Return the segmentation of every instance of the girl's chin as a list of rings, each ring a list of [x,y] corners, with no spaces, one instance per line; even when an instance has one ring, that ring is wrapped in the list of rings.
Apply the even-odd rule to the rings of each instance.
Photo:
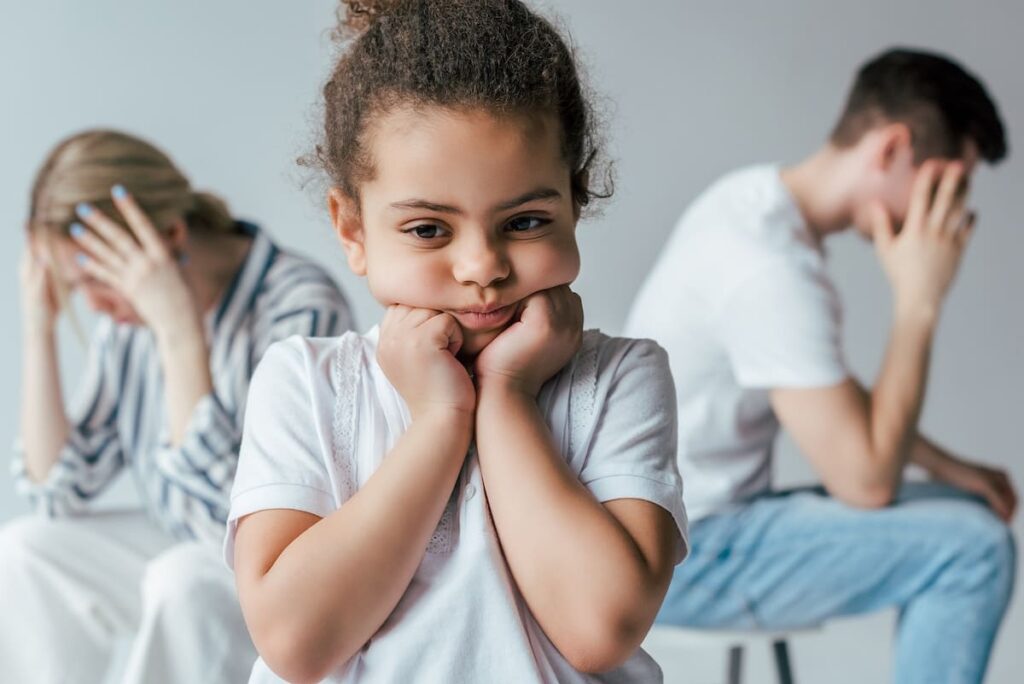
[[[503,329],[484,332],[464,332],[464,336],[463,343],[458,355],[464,358],[468,357],[471,358],[477,355],[489,344],[500,335]]]

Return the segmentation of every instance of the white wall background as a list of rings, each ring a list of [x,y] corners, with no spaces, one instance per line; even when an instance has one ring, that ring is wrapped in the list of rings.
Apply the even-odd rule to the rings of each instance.
[[[617,195],[601,217],[580,227],[585,270],[577,286],[586,303],[589,324],[617,332],[638,287],[680,211],[711,179],[734,167],[756,161],[796,159],[820,143],[832,123],[857,63],[890,44],[931,47],[953,53],[984,78],[1000,104],[1014,144],[1024,128],[1024,85],[1019,27],[1024,25],[1024,5],[1012,2],[969,3],[932,0],[833,2],[781,0],[771,3],[697,3],[669,1],[554,0],[549,4],[571,30],[588,63],[594,84],[606,97],[619,182]],[[300,188],[294,158],[309,147],[319,84],[328,65],[334,1],[303,2],[71,0],[36,0],[0,5],[0,265],[7,281],[0,291],[0,319],[7,321],[0,342],[0,443],[13,438],[17,425],[20,345],[17,269],[31,175],[55,140],[84,126],[115,126],[139,133],[167,148],[198,185],[227,197],[237,214],[257,219],[286,245],[327,262],[346,288],[364,326],[378,315],[361,282],[346,273],[318,198]],[[1024,330],[1022,319],[1024,228],[1018,195],[1024,187],[1024,159],[1012,149],[1010,160],[993,171],[982,171],[974,189],[981,222],[939,332],[923,423],[925,430],[960,452],[1004,466],[1024,485],[1021,442]],[[821,633],[794,640],[795,665],[802,681],[858,684],[886,680],[892,615],[838,622]],[[846,340],[852,366],[867,379],[874,376],[886,338],[888,293],[869,246],[845,236],[832,245],[832,267],[846,304]],[[1021,680],[1024,606],[1018,592],[993,659],[990,681],[1007,684]],[[721,669],[716,655],[697,651],[672,654],[664,661],[669,681],[713,682]],[[806,481],[813,476],[787,443],[779,464],[780,483]],[[0,521],[24,512],[5,470],[0,470]],[[69,383],[81,364],[82,352],[66,329],[61,343]],[[750,662],[752,684],[772,681],[767,655],[754,653]],[[118,502],[132,499],[124,485],[113,494]]]

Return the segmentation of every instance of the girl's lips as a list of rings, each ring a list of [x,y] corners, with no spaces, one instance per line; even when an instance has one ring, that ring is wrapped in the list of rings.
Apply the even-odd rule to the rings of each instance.
[[[489,311],[485,313],[469,311],[453,311],[452,314],[464,329],[476,332],[489,330],[500,327],[508,322],[516,311],[516,304],[510,304],[503,307]]]

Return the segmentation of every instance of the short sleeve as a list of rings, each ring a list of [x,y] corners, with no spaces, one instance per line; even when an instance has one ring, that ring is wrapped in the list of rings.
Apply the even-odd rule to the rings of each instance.
[[[232,490],[224,557],[231,568],[233,562],[233,550],[237,521],[245,515],[267,509],[293,509],[324,517],[336,508],[324,453],[326,446],[320,428],[324,419],[317,414],[316,391],[326,380],[316,354],[302,337],[293,337],[270,346],[257,367],[252,379],[248,396],[237,470]]]
[[[676,460],[677,446],[677,415],[675,390],[666,352],[653,341],[614,339],[598,350],[598,385],[593,428],[579,479],[600,502],[626,498],[642,499],[654,503],[670,513],[678,528],[682,543],[676,560],[681,563],[688,550],[688,525],[683,500],[682,484]]]
[[[779,262],[763,269],[728,294],[718,314],[718,326],[730,363],[739,385],[751,388],[805,388],[830,386],[846,380],[849,374],[841,351],[841,309],[836,291],[824,272],[810,266]]]

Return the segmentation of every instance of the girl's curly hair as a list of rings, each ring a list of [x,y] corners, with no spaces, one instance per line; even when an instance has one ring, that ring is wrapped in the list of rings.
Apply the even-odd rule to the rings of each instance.
[[[332,184],[352,198],[358,198],[358,182],[372,176],[373,165],[364,140],[372,117],[397,106],[479,107],[500,114],[554,115],[560,124],[562,152],[571,173],[573,199],[579,209],[612,194],[611,166],[602,163],[602,143],[595,113],[580,77],[573,49],[554,26],[518,0],[344,0],[338,10],[339,23],[335,35],[342,43],[342,51],[323,90],[324,116],[322,140],[304,163],[324,169]],[[599,175],[603,186],[595,188],[594,181]],[[597,165],[603,165],[603,173],[594,173]]]

